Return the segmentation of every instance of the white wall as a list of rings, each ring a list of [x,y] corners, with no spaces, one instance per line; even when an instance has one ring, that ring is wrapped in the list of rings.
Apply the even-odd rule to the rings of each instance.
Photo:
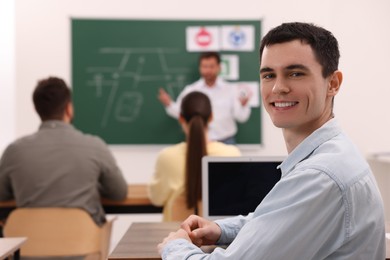
[[[63,77],[67,82],[71,83],[71,56],[70,21],[71,17],[86,18],[103,18],[126,19],[148,18],[153,19],[262,19],[263,33],[282,22],[293,21],[301,21],[314,22],[332,31],[339,40],[342,55],[340,69],[344,71],[344,81],[341,92],[336,99],[335,112],[344,128],[355,142],[363,154],[390,150],[390,122],[385,105],[390,94],[390,86],[385,77],[390,59],[390,36],[388,32],[390,3],[388,0],[357,0],[338,1],[334,0],[322,1],[303,0],[297,1],[280,1],[243,0],[238,3],[228,4],[223,0],[214,1],[200,0],[191,2],[176,0],[161,1],[153,0],[136,1],[118,0],[105,1],[89,0],[17,0],[15,8],[16,12],[15,72],[16,82],[13,87],[16,98],[15,127],[14,135],[18,137],[35,131],[39,124],[39,120],[33,109],[31,98],[32,91],[38,79],[52,75]],[[161,146],[116,146],[111,147],[129,182],[138,183],[148,181],[153,171],[153,162]],[[286,153],[280,130],[274,128],[267,115],[263,116],[263,146],[243,150],[243,154],[257,154],[282,155]]]
[[[15,14],[15,5],[13,0],[4,0],[0,2],[0,76],[0,91],[1,89],[0,98],[0,152],[5,148],[9,141],[14,139],[15,133],[15,97],[14,93],[15,85]]]
[[[390,0],[326,0],[318,1],[308,0],[286,1],[243,0],[236,2],[201,0],[194,1],[170,0],[163,1],[153,0],[134,1],[122,0],[15,0],[15,20],[12,15],[5,17],[6,21],[0,20],[1,25],[11,32],[4,34],[12,39],[3,42],[3,29],[1,35],[0,47],[1,53],[0,64],[1,102],[7,99],[6,113],[1,105],[0,120],[1,143],[8,143],[17,137],[36,131],[39,124],[39,120],[33,109],[31,98],[32,91],[38,79],[52,75],[63,77],[69,84],[71,80],[71,57],[70,18],[75,17],[80,18],[149,19],[262,19],[263,33],[283,22],[294,21],[312,22],[331,30],[339,41],[342,54],[340,68],[344,73],[344,82],[340,93],[335,102],[335,112],[345,130],[350,136],[364,155],[377,152],[390,150],[390,123],[389,110],[386,105],[390,96],[390,84],[386,76],[389,70],[390,52],[389,16]],[[153,173],[153,163],[161,146],[116,146],[111,148],[128,181],[132,183],[145,183]],[[285,155],[286,153],[280,130],[274,128],[267,115],[263,114],[263,146],[243,150],[243,154],[272,155]],[[9,62],[4,62],[3,55],[10,56]],[[15,33],[15,44],[11,46],[13,33]],[[12,61],[13,51],[15,55],[15,66]],[[12,4],[13,0],[1,0]],[[16,30],[11,30],[14,21]]]

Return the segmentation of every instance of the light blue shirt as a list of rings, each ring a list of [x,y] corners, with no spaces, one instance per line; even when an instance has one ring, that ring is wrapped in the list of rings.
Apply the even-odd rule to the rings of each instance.
[[[163,259],[264,259],[315,260],[326,259],[381,260],[385,259],[385,230],[383,204],[375,180],[367,163],[352,143],[339,127],[336,120],[332,119],[314,132],[292,151],[281,165],[282,177],[254,212],[245,217],[241,216],[217,221],[223,232],[217,244],[230,244],[227,249],[217,248],[212,254],[205,254],[199,248],[183,239],[173,240],[165,246],[162,255]]]

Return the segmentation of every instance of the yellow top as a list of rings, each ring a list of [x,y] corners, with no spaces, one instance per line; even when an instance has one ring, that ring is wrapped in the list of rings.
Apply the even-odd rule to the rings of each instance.
[[[184,190],[185,170],[185,159],[187,147],[187,143],[183,142],[164,149],[159,153],[155,167],[155,172],[153,177],[148,186],[148,195],[153,204],[157,206],[163,206],[163,221],[172,221],[170,209],[167,205],[171,205],[174,198],[177,197],[177,192]],[[233,145],[229,145],[219,142],[211,142],[207,144],[208,156],[240,156],[241,154],[239,149]]]

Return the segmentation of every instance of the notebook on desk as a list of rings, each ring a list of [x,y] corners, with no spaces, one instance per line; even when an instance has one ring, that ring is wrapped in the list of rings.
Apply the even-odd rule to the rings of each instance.
[[[284,157],[219,157],[205,156],[202,160],[202,202],[203,216],[208,219],[212,220],[239,215],[246,215],[251,212],[253,212],[267,194],[281,178],[281,172],[277,167],[283,161]]]

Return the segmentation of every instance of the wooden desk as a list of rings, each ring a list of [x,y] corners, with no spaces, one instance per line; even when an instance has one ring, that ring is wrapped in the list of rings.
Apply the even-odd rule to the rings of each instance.
[[[103,206],[106,213],[120,214],[127,213],[162,213],[162,207],[157,207],[153,205],[148,197],[147,192],[147,184],[132,184],[128,186],[128,194],[127,198],[123,201],[114,201],[106,199],[102,199]],[[4,219],[8,216],[9,212],[13,210],[16,206],[15,201],[7,201],[5,202],[0,202],[0,220]]]
[[[157,246],[170,232],[175,231],[180,227],[180,223],[176,222],[160,222],[158,223],[133,223],[126,232],[113,251],[108,258],[109,260],[138,259],[147,259],[152,260],[157,259],[161,259],[159,253],[158,255]]]
[[[180,222],[160,222],[156,223],[134,223],[131,225],[108,258],[110,260],[122,260],[126,259],[133,260],[161,260],[159,253],[158,255],[157,245],[163,241],[163,240],[170,232],[178,230],[180,226]],[[201,249],[205,252],[212,252],[216,246],[202,246]]]
[[[13,238],[0,238],[0,260],[6,259],[8,257],[12,255],[14,255],[12,259],[16,260],[20,259],[20,249],[21,245],[28,239],[25,237],[17,237]]]
[[[147,191],[147,184],[133,184],[128,186],[128,194],[127,198],[123,201],[114,201],[106,199],[102,199],[103,206],[106,213],[122,214],[133,213],[162,213],[162,207],[157,207],[152,204],[148,196]]]

